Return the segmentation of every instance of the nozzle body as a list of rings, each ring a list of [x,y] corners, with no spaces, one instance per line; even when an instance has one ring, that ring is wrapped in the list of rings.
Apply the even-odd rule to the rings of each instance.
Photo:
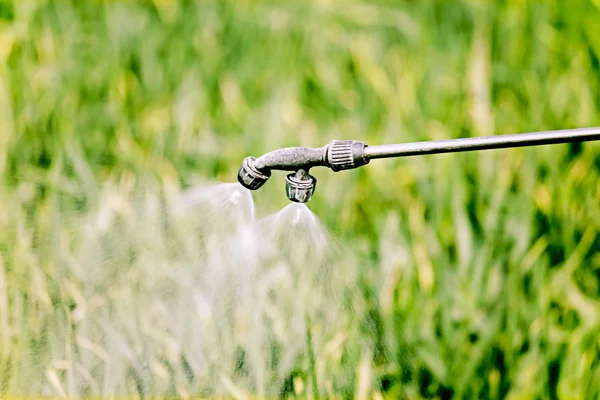
[[[367,145],[363,142],[348,140],[335,140],[320,148],[312,148],[300,147],[279,149],[268,153],[258,158],[250,157],[245,158],[238,173],[238,181],[245,187],[251,190],[256,190],[266,183],[273,170],[296,171],[286,177],[286,194],[291,201],[304,203],[312,198],[317,179],[309,174],[310,168],[320,166],[328,167],[335,171],[357,168],[368,163],[368,159],[365,155],[364,150]]]

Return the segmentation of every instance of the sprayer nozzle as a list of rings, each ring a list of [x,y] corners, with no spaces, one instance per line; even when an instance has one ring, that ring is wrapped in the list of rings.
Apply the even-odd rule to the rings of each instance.
[[[305,171],[301,169],[295,173],[287,175],[286,180],[286,193],[289,200],[300,203],[305,203],[310,201],[314,192],[317,180]]]
[[[352,140],[335,140],[320,148],[292,147],[272,151],[258,158],[250,157],[245,158],[238,173],[238,180],[245,188],[253,190],[259,189],[269,178],[272,170],[297,171],[287,176],[286,185],[286,193],[291,201],[303,203],[311,200],[317,180],[307,173],[313,167],[322,166],[330,168],[334,171],[338,171],[357,168],[368,163],[369,159],[365,155],[366,143]]]
[[[255,190],[259,188],[269,179],[270,175],[270,171],[262,172],[257,169],[254,165],[255,157],[246,157],[243,162],[241,167],[238,173],[238,182],[248,189]]]

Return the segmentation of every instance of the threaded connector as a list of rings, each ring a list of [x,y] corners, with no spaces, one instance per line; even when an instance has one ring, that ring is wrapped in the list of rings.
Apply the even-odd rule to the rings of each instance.
[[[357,168],[366,164],[370,161],[364,154],[364,150],[367,146],[367,144],[363,142],[351,140],[334,140],[329,143],[327,154],[327,162],[332,170],[336,172],[338,171]]]

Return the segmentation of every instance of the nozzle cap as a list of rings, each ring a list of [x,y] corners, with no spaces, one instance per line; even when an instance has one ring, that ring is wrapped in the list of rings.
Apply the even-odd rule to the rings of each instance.
[[[287,175],[286,180],[286,193],[289,200],[299,203],[305,203],[311,200],[314,192],[317,181],[314,177],[302,170],[295,173]]]
[[[254,163],[256,159],[255,157],[246,157],[243,161],[242,165],[238,173],[238,181],[246,188],[251,190],[255,190],[259,188],[269,179],[270,175],[270,171],[266,172],[262,172],[255,168]]]

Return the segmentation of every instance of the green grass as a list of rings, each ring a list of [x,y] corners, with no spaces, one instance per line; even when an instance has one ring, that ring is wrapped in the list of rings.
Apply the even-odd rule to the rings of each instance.
[[[332,139],[357,139],[377,144],[600,125],[600,5],[597,1],[531,2],[416,2],[397,5],[330,2],[253,2],[0,1],[0,393],[64,394],[76,392],[73,382],[86,375],[68,361],[126,350],[138,334],[130,317],[154,307],[152,289],[169,292],[169,269],[126,268],[127,246],[104,250],[111,260],[89,255],[90,266],[69,255],[82,254],[97,240],[81,223],[82,218],[114,208],[138,205],[144,200],[117,201],[131,186],[142,185],[149,200],[128,215],[144,220],[160,207],[158,192],[173,193],[197,180],[233,182],[242,158],[286,146],[322,146]],[[347,282],[361,298],[358,315],[334,314],[330,323],[341,331],[311,330],[313,341],[328,340],[334,350],[327,354],[323,342],[303,351],[286,373],[310,393],[318,390],[320,395],[359,393],[395,398],[598,398],[600,387],[600,146],[591,143],[377,161],[360,170],[343,172],[314,171],[319,183],[310,208],[349,251]],[[137,343],[157,361],[149,368],[164,381],[144,383],[136,364],[120,358],[112,372],[122,383],[94,382],[95,370],[86,391],[92,396],[111,386],[119,394],[139,394],[140,384],[160,393],[192,394],[204,386],[186,378],[186,366],[168,356],[177,342],[194,343],[188,336],[167,335],[168,328],[159,324],[155,343]],[[286,205],[282,174],[277,174],[254,196],[259,214],[274,213]],[[116,307],[111,321],[122,325],[101,327],[105,317],[99,310],[76,328],[77,310],[96,302]],[[115,245],[122,236],[138,234],[125,222],[108,243]],[[76,330],[94,336],[100,328],[105,342],[87,343]],[[114,283],[114,288],[90,285],[93,279]],[[305,346],[307,338],[289,339],[290,345]],[[132,333],[123,349],[119,331]],[[231,359],[240,338],[231,336]],[[326,299],[318,298],[313,309],[325,308]],[[91,278],[88,271],[103,271],[101,277]],[[185,248],[186,258],[201,250]],[[309,320],[318,325],[317,311]]]

